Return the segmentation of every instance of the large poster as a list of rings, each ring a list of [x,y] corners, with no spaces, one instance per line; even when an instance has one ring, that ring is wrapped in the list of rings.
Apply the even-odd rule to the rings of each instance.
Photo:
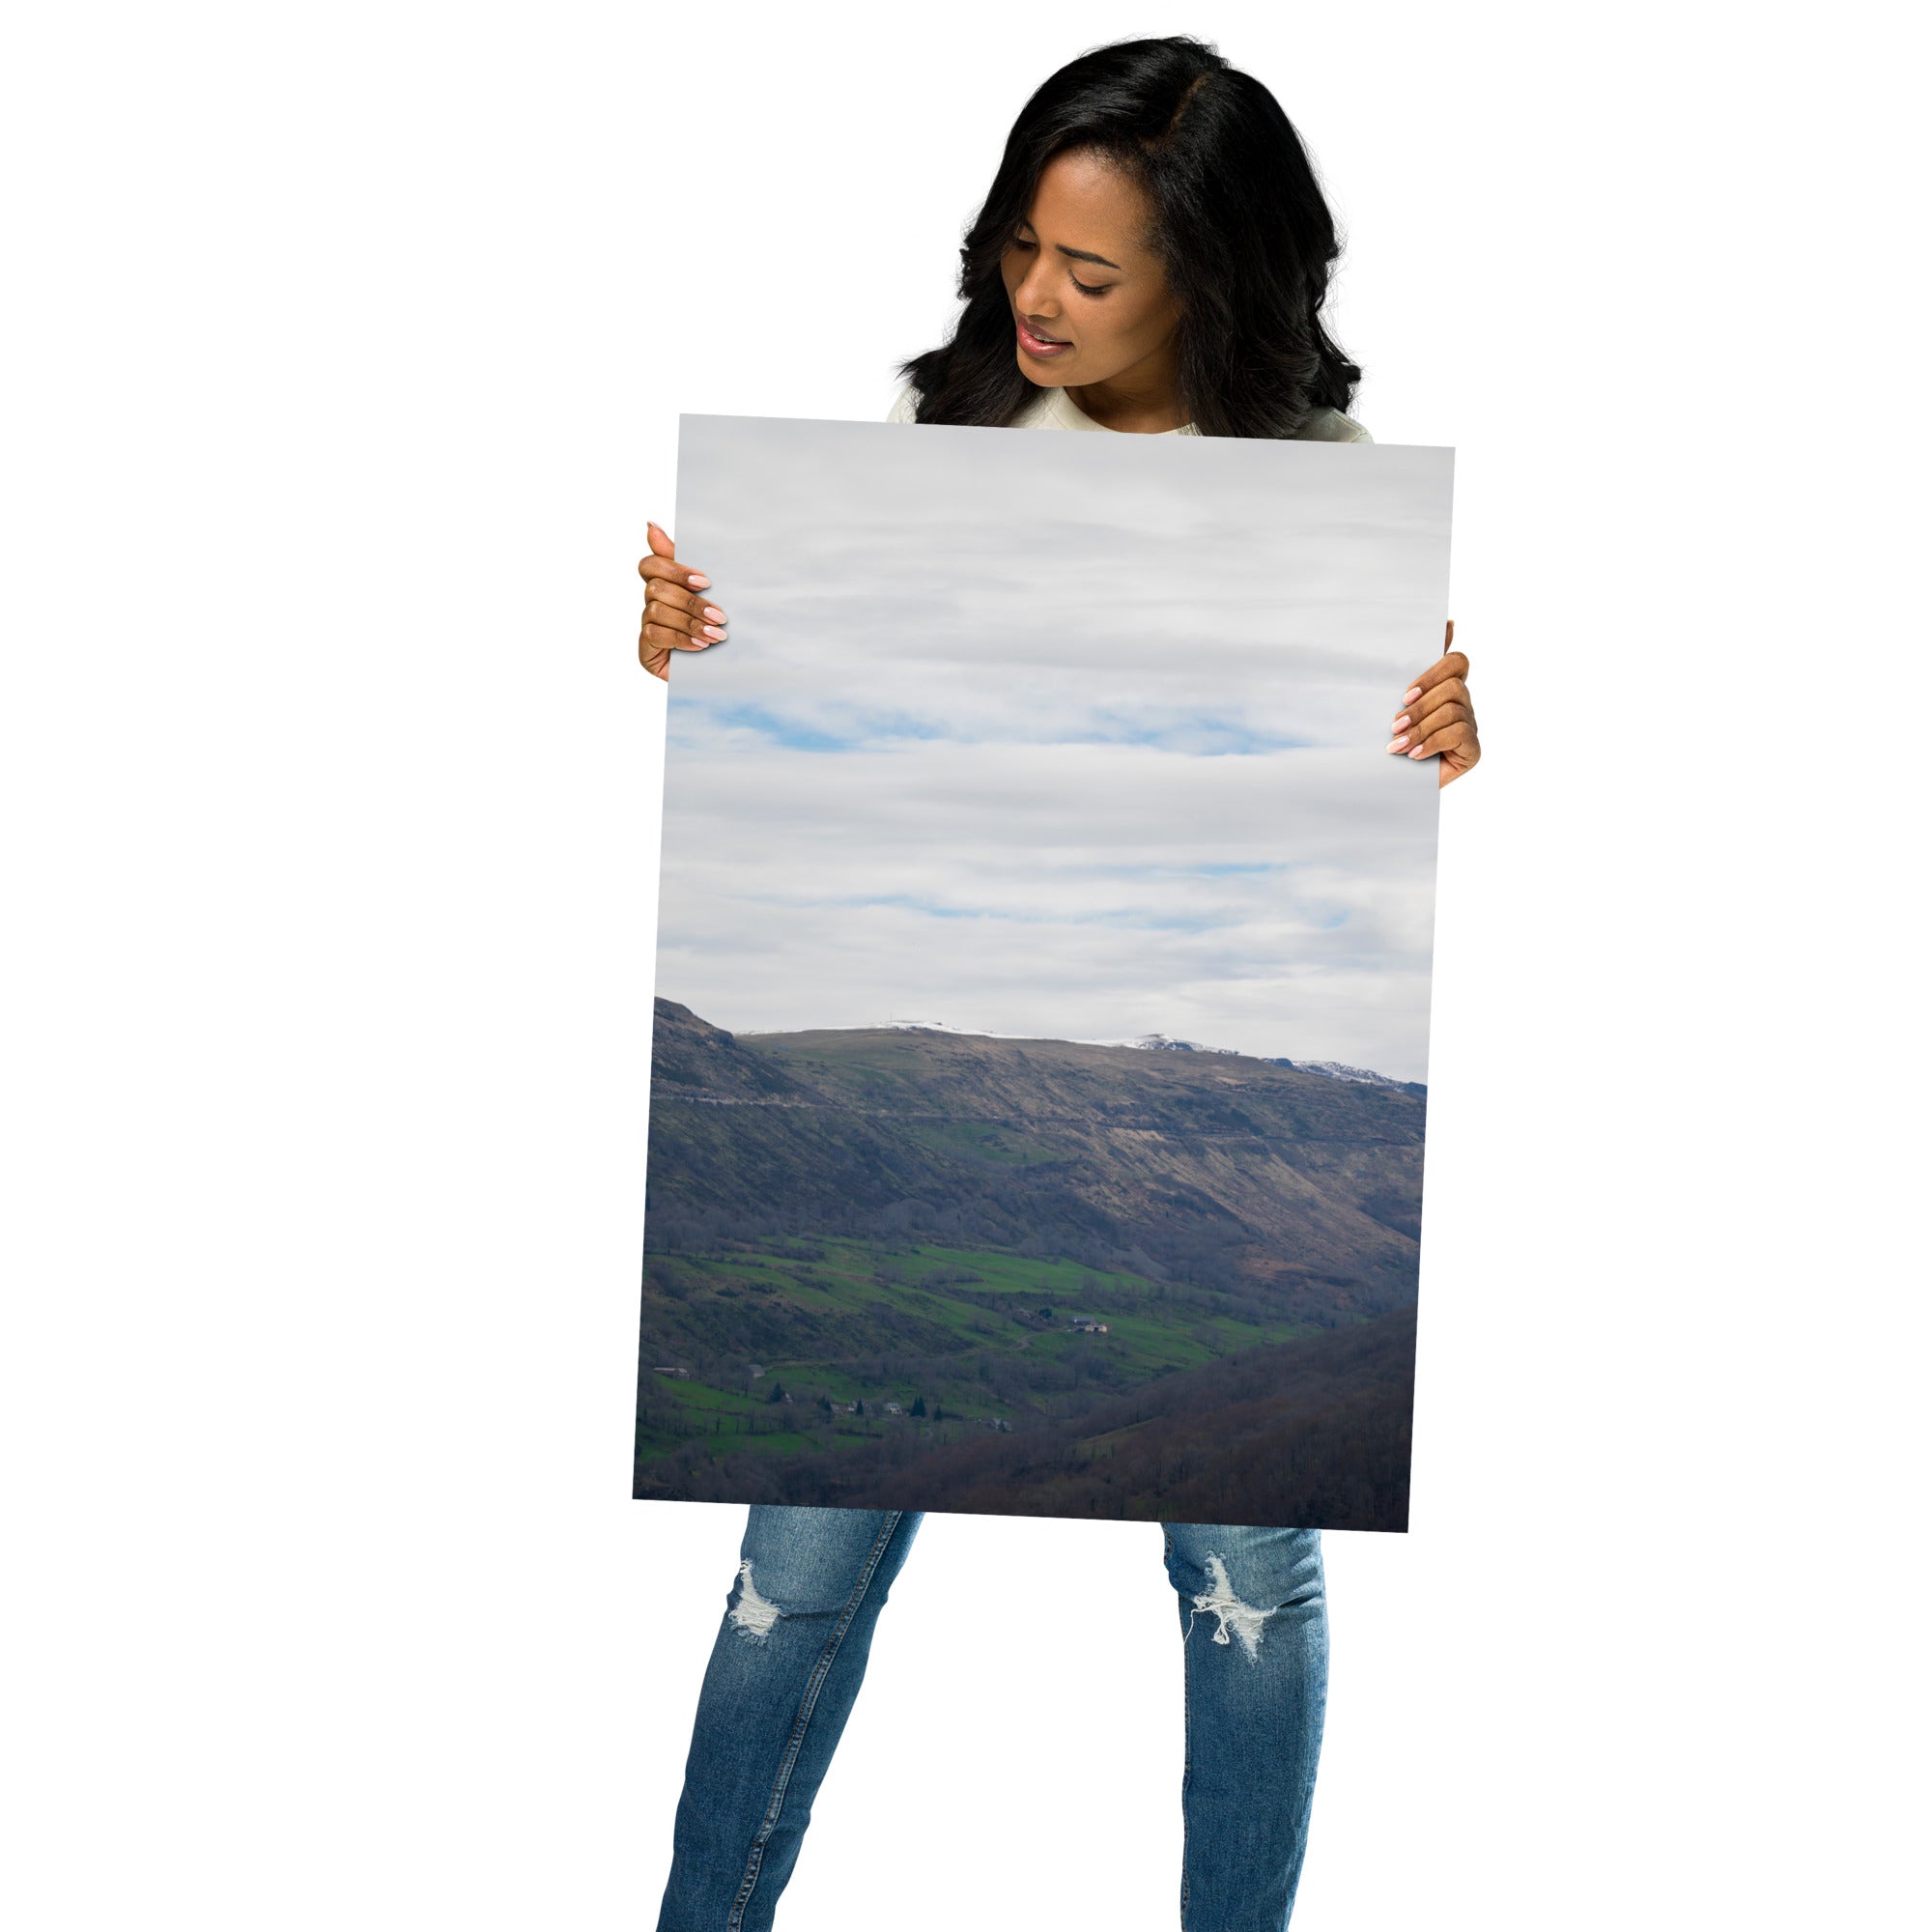
[[[1406,1528],[1424,1144],[1436,799],[1435,765],[1385,753],[1404,690],[1442,648],[1453,464],[1448,449],[686,416],[679,450],[677,547],[730,613],[730,641],[671,665],[635,1484],[638,1496],[1377,1529]]]

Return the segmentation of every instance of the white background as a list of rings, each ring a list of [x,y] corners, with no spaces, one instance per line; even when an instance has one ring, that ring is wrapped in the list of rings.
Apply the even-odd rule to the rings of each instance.
[[[1134,31],[1202,31],[1275,88],[1314,148],[1352,243],[1335,312],[1378,439],[1458,447],[1457,596],[1489,756],[1445,801],[1414,1533],[1328,1539],[1336,1641],[1330,1738],[1296,1931],[1918,1923],[1921,1466],[1912,1424],[1926,1343],[1912,1205],[1923,1088],[1916,1002],[1924,409],[1907,10],[1645,5],[889,9],[389,5],[21,9],[0,60],[7,217],[6,1061],[7,1903],[19,1925],[619,1927],[650,1922],[697,1676],[731,1570],[736,1512],[627,1501],[661,696],[632,659],[643,519],[668,519],[678,411],[875,417],[949,313],[952,249],[1026,89],[1084,44]],[[783,1913],[787,1929],[1173,1924],[1179,1654],[1151,1528],[937,1520],[926,1526]]]

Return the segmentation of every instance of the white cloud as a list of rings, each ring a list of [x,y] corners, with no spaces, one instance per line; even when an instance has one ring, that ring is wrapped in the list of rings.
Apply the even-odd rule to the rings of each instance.
[[[1402,686],[1435,651],[1446,566],[1447,452],[687,418],[680,482],[680,553],[714,576],[734,640],[673,668],[659,990],[733,1029],[862,1025],[923,1016],[991,1031],[1090,1037],[1161,1032],[1262,1053],[1345,1060],[1412,1078],[1424,1071],[1435,808],[1433,771],[1380,753]]]

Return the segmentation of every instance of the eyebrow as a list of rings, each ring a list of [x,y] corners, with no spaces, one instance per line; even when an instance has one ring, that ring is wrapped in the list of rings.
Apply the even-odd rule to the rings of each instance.
[[[1122,272],[1120,266],[1094,252],[1071,248],[1062,244],[1056,244],[1057,252],[1071,259],[1106,267]]]
[[[1096,253],[1068,247],[1064,244],[1056,244],[1056,251],[1070,259],[1094,264],[1112,269],[1119,272],[1124,272],[1121,266]],[[1022,218],[1019,227],[1033,231],[1033,223]]]

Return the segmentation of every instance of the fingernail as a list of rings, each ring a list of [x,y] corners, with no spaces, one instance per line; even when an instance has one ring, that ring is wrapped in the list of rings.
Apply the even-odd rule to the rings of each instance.
[[[708,641],[724,641],[725,632],[722,629],[715,626],[706,626],[703,635]]]
[[[1384,750],[1392,753],[1403,750],[1408,742],[1406,736],[1395,738]]]
[[[717,622],[724,622],[725,614],[723,611],[713,607],[705,606],[701,613],[708,619]]]
[[[1419,746],[1406,754],[1411,758],[1417,758],[1422,757],[1425,753],[1424,749]]]
[[[1421,694],[1421,688],[1417,686],[1409,689],[1406,694],[1402,702],[1406,705],[1412,704]]]
[[[708,577],[698,573],[694,573],[688,578],[688,582],[691,587],[700,589],[709,587],[711,581]]]
[[[708,641],[702,639],[695,639],[690,648],[696,650],[701,650],[709,647]]]
[[[1396,717],[1392,722],[1391,729],[1399,731],[1411,723],[1411,719],[1406,715]]]

